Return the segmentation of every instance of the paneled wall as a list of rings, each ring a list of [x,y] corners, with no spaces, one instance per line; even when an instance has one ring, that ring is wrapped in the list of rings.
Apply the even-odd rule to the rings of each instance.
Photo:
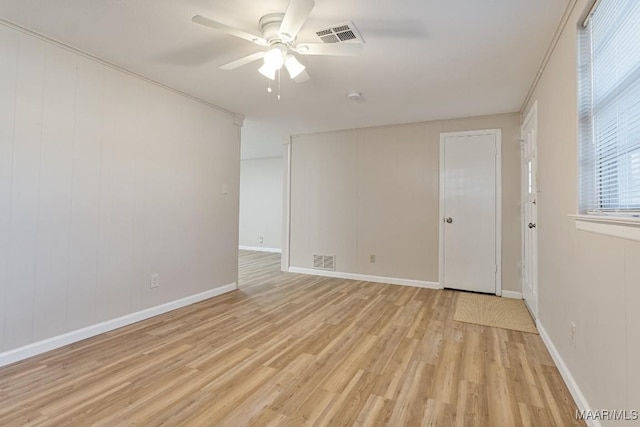
[[[578,199],[578,176],[577,39],[577,31],[593,1],[578,0],[573,11],[534,93],[525,110],[525,115],[537,101],[538,117],[538,176],[539,184],[538,207],[539,270],[539,320],[583,395],[586,403],[594,410],[608,408],[629,411],[640,408],[640,297],[640,242],[577,230],[574,219],[568,216],[577,213]],[[576,325],[576,345],[572,346],[571,321]],[[602,425],[620,425],[620,422],[603,420]],[[639,426],[640,421],[636,420],[621,424]]]
[[[239,128],[233,124],[233,116],[15,29],[0,24],[0,351],[8,350],[154,306],[235,282],[238,238]],[[158,288],[150,289],[150,277],[155,273],[161,278]],[[228,185],[228,195],[222,192],[223,183]]]
[[[282,157],[272,158],[242,159],[241,164],[239,245],[246,247],[258,247],[272,249],[282,249],[282,213],[283,171],[284,165]],[[260,243],[259,237],[263,237]]]
[[[503,176],[502,235],[502,286],[504,290],[521,292],[520,277],[520,135],[518,114],[502,115],[294,136],[292,140],[290,262],[291,267],[307,269],[313,266],[313,254],[335,254],[336,272],[438,283],[439,243],[439,155],[440,133],[484,129],[502,129],[502,172]],[[377,256],[374,264],[370,262],[370,254]]]

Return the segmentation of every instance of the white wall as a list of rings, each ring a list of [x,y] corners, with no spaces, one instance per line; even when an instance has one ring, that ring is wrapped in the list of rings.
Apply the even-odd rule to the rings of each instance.
[[[437,283],[438,279],[439,227],[439,155],[440,133],[495,128],[502,129],[503,227],[502,285],[505,290],[520,291],[520,155],[518,114],[501,115],[295,136],[292,140],[290,266],[296,268],[312,268],[313,254],[335,255],[337,272]],[[369,263],[369,254],[376,254],[376,263]]]
[[[235,282],[238,238],[239,130],[231,115],[12,28],[0,24],[0,350],[8,350],[154,306]],[[150,274],[160,273],[160,287],[150,290]],[[229,195],[222,195],[222,183],[229,184]]]
[[[241,160],[240,197],[240,232],[239,243],[241,247],[261,247],[267,249],[282,249],[282,202],[283,180],[283,157],[273,158],[249,159]],[[263,239],[262,243],[258,242],[261,235]]]
[[[539,272],[539,320],[551,339],[592,409],[640,409],[640,287],[640,242],[617,238],[576,230],[575,221],[567,215],[577,213],[578,199],[577,167],[578,163],[577,56],[577,29],[590,2],[586,0],[579,0],[559,40],[558,44],[524,113],[537,101],[538,105],[538,134],[539,194],[538,198]],[[576,348],[571,345],[570,324],[576,322]],[[640,425],[639,421],[623,425]]]

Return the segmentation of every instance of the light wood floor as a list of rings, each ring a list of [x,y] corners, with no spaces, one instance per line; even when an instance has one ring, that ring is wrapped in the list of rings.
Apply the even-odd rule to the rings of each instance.
[[[48,425],[235,426],[298,425],[481,426],[562,426],[583,425],[574,420],[575,405],[539,336],[452,321],[451,317],[458,293],[280,273],[278,255],[242,252],[240,263],[241,289],[209,300],[0,369],[0,425]]]

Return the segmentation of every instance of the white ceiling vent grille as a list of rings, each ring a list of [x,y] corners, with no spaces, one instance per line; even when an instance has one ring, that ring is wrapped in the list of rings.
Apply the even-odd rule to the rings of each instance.
[[[333,255],[313,255],[313,269],[328,270],[335,271],[335,260]]]
[[[361,35],[358,31],[353,22],[347,22],[349,23],[338,24],[328,28],[320,30],[316,32],[317,36],[325,43],[331,43],[352,42],[365,43]]]

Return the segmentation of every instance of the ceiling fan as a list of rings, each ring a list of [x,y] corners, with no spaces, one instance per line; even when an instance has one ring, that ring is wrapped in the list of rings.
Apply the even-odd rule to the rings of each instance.
[[[307,81],[309,77],[305,70],[305,66],[298,61],[294,54],[307,55],[353,56],[363,53],[363,43],[296,43],[297,36],[315,5],[314,0],[290,0],[285,13],[270,13],[260,18],[259,23],[262,36],[258,36],[199,15],[192,17],[194,22],[251,42],[268,49],[254,53],[244,57],[222,65],[218,68],[225,70],[232,70],[263,58],[264,62],[258,71],[271,80],[276,80],[276,74],[284,66],[291,78],[298,82]]]

